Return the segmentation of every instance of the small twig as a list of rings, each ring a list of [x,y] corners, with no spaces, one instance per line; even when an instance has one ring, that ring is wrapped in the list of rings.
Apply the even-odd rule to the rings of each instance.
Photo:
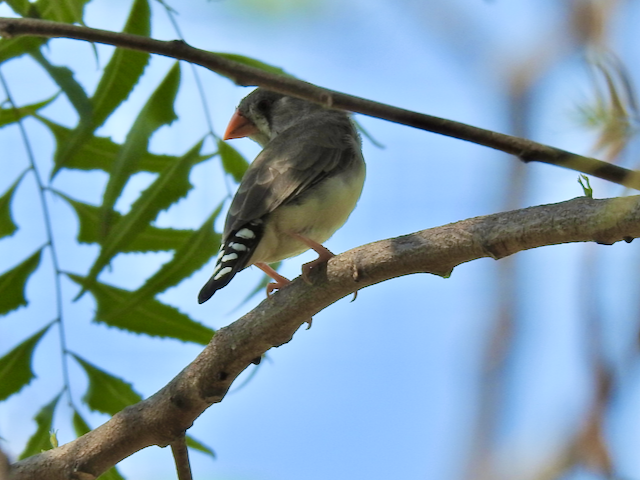
[[[137,35],[115,32],[44,20],[0,17],[0,35],[8,38],[25,35],[69,38],[107,44],[162,55],[197,64],[230,78],[238,85],[253,86],[258,85],[271,90],[336,108],[355,112],[482,145],[514,155],[526,162],[535,161],[564,167],[632,188],[640,190],[640,173],[592,158],[583,156],[528,140],[400,108],[326,89],[293,78],[278,75],[228,59],[216,54],[194,48],[182,41],[161,41]]]
[[[185,435],[184,434],[175,441],[171,443],[171,448],[176,466],[178,480],[192,480],[192,475]]]

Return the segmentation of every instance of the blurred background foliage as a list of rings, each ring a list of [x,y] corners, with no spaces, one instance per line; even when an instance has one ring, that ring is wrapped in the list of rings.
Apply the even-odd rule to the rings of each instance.
[[[96,426],[123,407],[155,392],[193,359],[215,331],[262,301],[262,275],[249,269],[203,307],[196,304],[195,295],[210,273],[230,195],[258,147],[247,142],[221,143],[220,135],[237,102],[249,92],[214,74],[163,58],[64,39],[0,39],[0,400],[0,446],[14,460],[66,442]],[[315,317],[314,325],[238,381],[245,386],[205,413],[191,430],[196,478],[479,478],[566,479],[640,477],[636,448],[640,441],[638,357],[638,256],[633,245],[565,245],[525,252],[498,262],[483,260],[459,267],[448,280],[423,275],[394,280],[362,291],[356,303],[339,302]],[[453,1],[222,0],[208,2],[13,0],[0,2],[0,16],[32,16],[167,39],[181,38],[197,47],[256,60],[322,86],[512,134],[637,168],[639,3],[619,0]],[[575,173],[543,165],[525,165],[499,152],[358,115],[357,120],[384,148],[364,139],[369,174],[361,202],[348,223],[327,245],[334,251],[478,215],[567,199],[583,194]],[[129,458],[104,478],[172,478],[170,453],[154,447]],[[595,197],[627,194],[621,187],[592,180]],[[304,255],[281,265],[284,275],[297,277]]]
[[[323,2],[315,0],[267,0],[263,1],[255,0],[240,0],[236,2],[228,2],[228,9],[242,16],[247,16],[251,15],[258,18],[262,15],[262,18],[279,17],[285,16],[294,18],[322,14],[327,5]]]

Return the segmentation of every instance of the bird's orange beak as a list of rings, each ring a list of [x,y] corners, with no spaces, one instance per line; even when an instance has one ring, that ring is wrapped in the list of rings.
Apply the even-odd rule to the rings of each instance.
[[[236,110],[229,123],[223,137],[223,140],[227,140],[237,138],[242,138],[258,133],[257,127],[237,110]]]

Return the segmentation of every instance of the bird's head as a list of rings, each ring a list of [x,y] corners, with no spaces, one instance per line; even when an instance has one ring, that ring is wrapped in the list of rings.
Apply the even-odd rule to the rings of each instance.
[[[236,138],[249,137],[263,146],[283,131],[300,121],[300,119],[319,111],[323,110],[323,107],[307,101],[258,88],[242,100],[230,121],[224,135],[223,140]]]

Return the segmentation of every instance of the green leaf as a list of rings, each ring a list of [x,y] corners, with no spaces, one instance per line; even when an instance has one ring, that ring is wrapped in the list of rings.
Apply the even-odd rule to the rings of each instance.
[[[82,150],[86,143],[93,138],[94,127],[92,121],[88,121],[81,119],[77,127],[67,135],[66,141],[62,142],[57,139],[56,145],[56,149],[54,157],[54,167],[51,174],[52,179],[62,168],[73,168],[69,165],[72,158],[78,159],[80,150]],[[99,153],[99,156],[104,155]]]
[[[186,242],[175,253],[172,259],[164,265],[137,290],[133,292],[127,302],[112,312],[111,316],[117,316],[128,310],[133,306],[154,297],[157,293],[167,290],[189,276],[204,265],[218,250],[222,236],[214,231],[214,223],[222,208],[222,203],[202,225],[199,230],[194,232]]]
[[[111,314],[115,311],[121,310],[121,306],[129,302],[132,292],[97,282],[90,283],[86,278],[68,273],[69,278],[91,292],[95,297],[97,304],[97,309],[95,321],[101,323],[135,333],[143,333],[148,335],[174,339],[206,345],[214,334],[213,330],[193,320],[175,308],[162,303],[154,299],[142,302],[116,316]]]
[[[135,237],[129,245],[123,247],[122,252],[150,252],[176,250],[184,246],[194,234],[194,231],[189,229],[183,229],[161,228],[149,225]]]
[[[83,24],[84,8],[85,4],[92,0],[54,0],[53,3],[57,10],[57,18],[61,21],[65,21],[69,23],[78,23]]]
[[[5,193],[0,196],[0,238],[7,236],[13,235],[17,229],[17,227],[13,220],[11,213],[11,208],[10,208],[13,196],[19,184],[28,170],[25,170],[8,189]]]
[[[62,394],[62,391],[49,403],[40,410],[34,418],[37,424],[37,430],[30,438],[25,449],[19,456],[19,460],[26,458],[52,448],[50,437],[50,432],[52,431],[53,417],[57,404]]]
[[[40,64],[54,81],[63,91],[79,116],[79,120],[78,125],[74,131],[76,137],[69,139],[65,144],[58,143],[54,159],[54,168],[51,175],[53,177],[59,170],[69,156],[78,148],[78,144],[71,142],[90,137],[95,128],[92,121],[93,111],[93,106],[82,86],[76,81],[71,70],[66,67],[54,66],[43,56],[40,50],[35,50],[30,52],[32,57]]]
[[[28,16],[31,5],[28,0],[5,0],[5,1],[15,13],[21,16]]]
[[[29,383],[35,376],[32,370],[32,360],[34,349],[51,325],[51,323],[38,332],[24,341],[0,358],[0,402],[6,399],[10,396],[18,392]]]
[[[249,165],[246,159],[233,147],[227,143],[221,140],[218,140],[218,150],[221,157],[223,167],[225,171],[233,176],[234,180],[238,183],[240,182]]]
[[[83,398],[83,402],[92,410],[111,415],[114,415],[128,406],[142,401],[142,396],[133,390],[131,384],[102,370],[75,354],[71,354],[84,370],[87,375],[89,382],[88,388]]]
[[[160,228],[148,225],[130,244],[122,248],[121,252],[142,252],[174,250],[180,248],[193,234],[194,230],[179,230],[168,228]],[[99,243],[103,240],[100,234],[102,230],[100,223],[100,208],[73,199],[60,192],[54,190],[52,191],[68,202],[74,209],[78,217],[80,225],[77,241],[84,244]],[[122,215],[114,211],[115,216],[114,220],[116,224],[121,220]]]
[[[64,167],[82,170],[102,170],[111,173],[121,146],[110,139],[105,137],[91,136],[65,161]],[[151,154],[147,151],[142,154],[134,173],[141,171],[159,173],[180,158],[175,156]],[[73,141],[71,137],[75,131],[47,119],[36,115],[37,119],[43,122],[50,130],[54,136],[59,149]],[[213,155],[200,155],[197,162],[206,160]]]
[[[77,410],[74,409],[72,420],[73,427],[77,437],[84,435],[92,430],[85,420],[82,417]]]
[[[215,452],[209,447],[200,442],[191,436],[187,434],[185,438],[187,447],[201,452],[215,459],[216,457]]]
[[[279,67],[274,66],[263,62],[259,60],[244,56],[236,54],[225,53],[217,52],[210,52],[225,58],[251,67],[257,68],[270,73],[278,75],[282,75],[291,78],[296,78]],[[234,79],[228,76],[228,78]]]
[[[118,252],[120,252],[134,240],[138,234],[142,232],[159,213],[181,198],[185,196],[192,187],[189,181],[189,172],[199,157],[198,153],[202,145],[201,141],[177,161],[168,167],[140,196],[132,206],[129,213],[123,216],[117,224],[113,225],[104,241],[99,255],[89,272],[88,277],[92,282]]]
[[[15,267],[0,276],[0,315],[4,315],[9,312],[22,306],[26,306],[28,303],[24,295],[27,280],[39,265],[41,256],[41,249]]]
[[[25,54],[37,49],[47,41],[46,39],[35,37],[23,36],[25,37],[5,38],[0,39],[0,64],[4,63],[8,60]]]
[[[57,435],[57,431],[55,430],[51,430],[50,433],[49,439],[50,443],[53,448],[57,448],[59,445],[59,441]]]
[[[146,152],[151,135],[162,126],[169,124],[177,118],[173,106],[180,81],[180,72],[179,63],[176,62],[163,81],[151,96],[140,112],[126,138],[125,142],[119,152],[111,175],[105,191],[103,202],[103,213],[109,225],[109,215],[129,178],[136,170],[141,155]]]
[[[125,479],[119,472],[116,467],[112,467],[104,473],[99,476],[97,480],[125,480]]]
[[[100,127],[116,108],[128,97],[144,71],[150,57],[149,53],[126,49],[116,49],[105,69],[103,74],[92,98],[94,109],[93,121],[95,128]],[[150,18],[150,8],[147,0],[135,0],[124,28],[122,32],[149,37],[151,31]]]
[[[65,142],[58,142],[54,161],[55,165],[52,176],[64,167],[73,168],[70,164],[71,159],[76,158],[87,142],[91,141],[93,133],[128,96],[142,74],[149,60],[149,54],[144,52],[122,49],[116,49],[105,69],[91,101],[90,117],[82,116],[78,126],[73,130],[69,132]],[[150,14],[147,0],[136,0],[133,5],[123,32],[148,36],[150,32]]]
[[[581,174],[578,179],[578,182],[582,187],[584,195],[589,198],[593,198],[593,190],[590,184],[590,182],[589,178],[585,175]]]
[[[8,0],[7,2],[14,11],[23,16],[58,21],[66,23],[82,23],[84,5],[91,0],[39,0],[33,4],[24,0]],[[31,36],[13,38],[4,38],[0,40],[0,63],[4,63],[7,60],[37,50],[46,43],[48,39]]]
[[[82,23],[84,6],[89,0],[39,0],[35,3],[41,18],[66,23]]]
[[[48,99],[40,102],[16,108],[0,108],[0,127],[10,124],[12,124],[28,116],[33,115],[40,109],[44,108],[57,98],[57,94]]]
[[[38,62],[65,94],[72,105],[80,117],[80,123],[91,123],[92,105],[86,93],[83,88],[75,79],[72,71],[66,67],[56,66],[50,63],[39,50],[35,50],[29,53],[32,58]]]

